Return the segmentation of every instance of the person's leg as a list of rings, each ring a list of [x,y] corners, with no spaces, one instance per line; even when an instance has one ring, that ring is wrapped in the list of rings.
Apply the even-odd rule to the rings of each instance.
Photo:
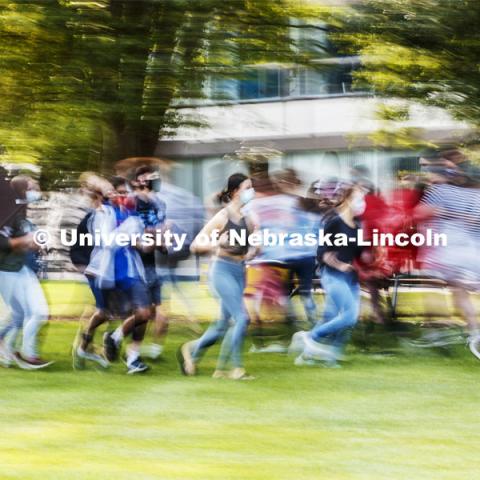
[[[127,361],[128,373],[140,373],[150,368],[142,362],[140,358],[140,349],[144,339],[148,322],[152,317],[152,306],[148,288],[146,283],[143,280],[139,279],[125,279],[116,282],[116,288],[123,294],[126,302],[130,305],[133,310],[133,315],[127,317],[117,329],[113,332],[106,332],[104,336],[104,349],[105,355],[109,361],[114,361],[117,359],[121,344],[124,338],[131,334],[132,340],[127,349]]]
[[[100,289],[96,284],[95,278],[91,276],[87,276],[88,283],[95,300],[95,304],[96,308],[95,311],[90,318],[84,331],[82,332],[80,346],[81,350],[85,352],[93,341],[94,334],[97,328],[107,320],[105,296],[108,295],[106,291]]]
[[[127,363],[132,362],[138,358],[140,354],[140,348],[145,336],[146,328],[149,321],[151,317],[151,311],[149,307],[142,307],[136,309],[134,313],[134,317],[135,321],[132,332],[132,341],[130,345],[128,350]]]
[[[186,309],[188,314],[188,321],[195,325],[196,321],[194,309],[190,299],[185,293],[184,289],[179,284],[176,271],[176,267],[173,266],[169,268],[169,277],[171,285],[172,290],[175,290]]]
[[[82,337],[80,345],[82,349],[86,351],[90,345],[93,341],[94,334],[97,328],[101,325],[107,320],[107,316],[104,310],[96,309],[92,316],[90,318],[87,325],[86,330],[82,333]]]
[[[10,316],[7,324],[0,333],[0,342],[4,342],[3,344],[6,349],[7,356],[15,351],[18,336],[23,326],[25,315],[23,308],[24,302],[19,302],[17,298],[12,298],[10,305]]]
[[[154,344],[159,346],[161,352],[161,346],[164,342],[168,331],[169,321],[168,317],[162,305],[162,288],[161,277],[156,274],[154,269],[154,279],[150,285],[150,294],[154,308],[154,313],[153,311],[154,319],[153,334]]]
[[[378,280],[371,280],[365,283],[367,290],[370,296],[370,303],[372,310],[373,318],[373,322],[379,324],[384,324],[385,322],[384,314],[383,310],[381,306],[381,298],[379,284]]]
[[[464,288],[458,285],[452,285],[451,290],[454,303],[457,310],[459,310],[461,315],[466,322],[468,326],[469,333],[472,337],[480,334],[479,324],[476,313],[475,308],[472,303],[470,297],[469,292]]]
[[[114,340],[119,347],[125,337],[128,337],[132,332],[135,327],[136,320],[133,314],[127,317],[115,330],[111,335]]]
[[[312,325],[314,325],[316,321],[317,313],[316,305],[313,298],[312,292],[314,272],[315,272],[315,257],[307,257],[296,260],[291,264],[291,268],[298,278],[299,286],[299,292],[301,297],[308,322]]]
[[[22,274],[19,272],[0,272],[0,294],[4,303],[8,310],[7,320],[0,332],[0,340],[2,340],[14,329],[21,329],[23,325],[23,319],[25,314],[24,307],[25,302],[24,295],[24,290],[22,287]]]
[[[120,349],[124,338],[132,334],[133,330],[135,329],[136,321],[135,314],[129,316],[112,332],[105,332],[103,339],[104,350],[104,354],[108,361],[113,362],[117,360]]]
[[[322,272],[322,285],[324,294],[323,309],[322,317],[316,323],[312,330],[308,331],[297,331],[292,337],[289,349],[289,353],[301,353],[300,357],[302,357],[305,347],[307,337],[311,336],[312,332],[316,330],[321,326],[331,321],[338,313],[338,307],[335,302],[333,297],[329,293],[330,290],[329,285],[329,276]],[[330,341],[335,336],[336,335],[332,334],[327,336]]]
[[[221,338],[226,334],[229,326],[230,315],[223,301],[222,300],[220,308],[221,312],[219,320],[213,323],[195,343],[192,352],[192,357],[195,363],[197,364],[207,349],[212,346]]]
[[[232,307],[229,301],[232,296],[240,296],[243,303],[243,295],[244,279],[242,276],[242,287],[238,289],[238,281],[232,273],[236,266],[244,273],[243,265],[236,265],[235,262],[221,259],[216,259],[211,266],[209,277],[212,293],[221,301],[221,314],[220,319],[208,328],[207,330],[198,340],[186,343],[180,348],[181,356],[182,371],[189,376],[195,373],[196,366],[206,349],[218,341],[219,338],[224,337],[228,329],[230,319],[233,318],[232,313]],[[220,359],[217,370],[224,368],[231,354],[230,340],[228,338],[228,342],[222,343]],[[234,341],[238,341],[237,337]]]
[[[333,272],[325,271],[322,277],[322,282],[326,291],[326,295],[330,298],[332,305],[329,315],[333,314],[334,307],[336,315],[327,322],[316,325],[310,333],[310,338],[316,341],[345,329],[353,326],[357,322],[359,311],[359,289],[358,284],[351,274],[345,274],[341,272]]]
[[[332,296],[328,294],[328,288],[324,286],[324,306],[322,316],[320,320],[315,324],[314,329],[318,327],[323,324],[327,323],[334,319],[338,312],[338,308]]]
[[[162,304],[162,277],[158,275],[154,266],[150,266],[145,268],[147,284],[146,284],[151,305],[151,317],[154,321],[152,331],[153,342],[143,345],[141,349],[142,355],[152,359],[158,358],[161,354],[163,350],[163,343],[167,333],[169,324],[167,315],[164,312]],[[125,328],[123,334],[126,336],[127,332]]]
[[[26,302],[24,289],[22,287],[22,272],[6,272],[0,271],[0,293],[6,306],[9,310],[7,323],[0,332],[0,342],[3,348],[1,349],[2,363],[7,367],[11,362],[12,356],[19,331],[22,329],[24,320],[26,314],[25,309]]]
[[[108,367],[109,363],[103,356],[96,353],[91,347],[96,329],[108,319],[105,298],[109,291],[98,288],[94,277],[87,276],[88,283],[95,300],[95,311],[88,320],[86,326],[80,325],[80,330],[75,339],[72,352],[74,369],[83,369],[85,365],[85,360],[93,361],[104,368]]]
[[[163,308],[161,304],[155,304],[154,309],[155,309],[154,318],[155,322],[154,329],[154,337],[157,343],[163,343],[168,331],[169,324],[169,320],[165,313],[164,314]]]
[[[48,305],[39,282],[35,274],[31,271],[27,269],[25,273],[25,279],[23,285],[26,300],[25,311],[28,312],[24,320],[23,333],[23,339],[21,353],[25,358],[34,358],[38,357],[37,346],[37,339],[40,328],[47,322],[49,313],[48,309]]]
[[[243,263],[238,263],[233,261],[217,260],[216,273],[212,278],[212,283],[214,288],[222,302],[222,315],[224,318],[228,315],[233,321],[230,334],[223,339],[217,370],[224,370],[230,357],[234,368],[243,368],[242,355],[243,343],[249,321],[243,299],[243,293],[245,286],[245,271]]]
[[[337,349],[337,355],[341,356],[346,345],[351,335],[352,327],[350,327],[338,331],[330,337],[331,344]],[[356,309],[358,319],[358,313],[360,310],[360,303],[361,299],[360,294],[360,287],[359,283],[355,282],[350,284],[350,288],[352,295],[353,305],[353,309]]]
[[[157,317],[160,305],[155,304],[161,303],[160,290],[160,285],[152,275],[156,276],[155,270],[151,269],[147,276],[147,284],[138,279],[128,286],[119,283],[119,287],[128,298],[128,300],[134,307],[134,313],[128,317],[111,333],[104,334],[104,347],[107,358],[111,361],[116,360],[123,339],[131,335],[133,339],[128,351],[132,353],[132,358],[137,359],[145,336],[149,319]],[[154,356],[148,348],[147,356],[156,358],[162,350]],[[142,351],[145,353],[145,347]]]
[[[224,337],[222,344],[216,370],[224,370],[231,356],[235,366],[241,366],[241,354],[238,353],[243,345],[244,332],[248,323],[248,318],[243,304],[244,276],[244,268],[242,264],[238,264],[232,261],[217,259],[213,265],[210,274],[211,285],[212,289],[221,300],[221,318],[207,330],[195,344],[192,354],[193,359],[198,362],[204,350],[215,343],[219,338]],[[230,318],[235,322],[227,339],[225,335],[229,326]]]

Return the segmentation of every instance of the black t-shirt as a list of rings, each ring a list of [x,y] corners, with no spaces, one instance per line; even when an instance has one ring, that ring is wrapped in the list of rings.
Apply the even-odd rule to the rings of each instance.
[[[338,260],[350,264],[361,255],[362,247],[357,245],[357,235],[360,225],[357,221],[355,227],[350,226],[338,215],[337,215],[326,223],[324,230],[325,235],[331,234],[330,238],[332,245],[326,245],[323,249],[323,253],[328,252],[335,252]],[[346,236],[347,241],[341,241],[337,239],[340,234]],[[333,244],[337,242],[337,246]]]

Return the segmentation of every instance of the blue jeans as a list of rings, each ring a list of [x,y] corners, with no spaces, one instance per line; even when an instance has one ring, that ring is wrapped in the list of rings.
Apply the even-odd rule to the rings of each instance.
[[[23,339],[21,349],[21,353],[29,357],[37,356],[37,340],[38,334],[42,326],[47,322],[49,313],[47,302],[40,284],[34,272],[25,265],[17,272],[0,271],[0,294],[9,309],[10,317],[8,323],[0,332],[0,340],[5,340],[8,347],[13,351],[19,333],[23,328]]]
[[[358,319],[360,307],[360,288],[357,276],[355,272],[341,272],[327,266],[322,271],[321,280],[326,296],[323,321],[315,326],[310,333],[311,338],[316,341],[323,339],[328,338],[334,346],[341,348],[347,341],[350,328],[354,326]]]
[[[219,320],[210,326],[195,344],[192,354],[195,361],[199,360],[206,349],[214,344],[223,337],[220,354],[217,364],[217,369],[221,370],[225,369],[230,359],[234,367],[243,367],[242,354],[243,344],[249,321],[243,299],[243,293],[245,286],[245,267],[243,262],[238,262],[221,257],[215,260],[212,264],[209,277],[212,290],[220,300],[221,308],[221,315]]]

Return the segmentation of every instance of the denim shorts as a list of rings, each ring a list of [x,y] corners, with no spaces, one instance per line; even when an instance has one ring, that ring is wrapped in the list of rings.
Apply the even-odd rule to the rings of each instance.
[[[161,276],[157,275],[156,270],[154,266],[146,266],[145,269],[146,284],[148,292],[150,299],[150,304],[157,305],[161,305],[162,301],[162,294],[161,296],[162,285]]]
[[[88,275],[86,277],[91,291],[94,297],[95,301],[95,305],[97,309],[101,310],[105,310],[107,307],[107,302],[105,296],[105,291],[99,288],[96,283],[96,278],[92,276]]]
[[[123,279],[116,282],[115,288],[111,289],[100,289],[96,284],[95,277],[87,276],[88,282],[93,295],[95,299],[96,308],[100,310],[110,310],[109,305],[112,299],[117,302],[125,303],[125,305],[118,305],[120,311],[126,311],[130,309],[145,308],[152,306],[152,301],[147,284],[140,279]],[[112,294],[117,292],[122,295],[116,296]]]

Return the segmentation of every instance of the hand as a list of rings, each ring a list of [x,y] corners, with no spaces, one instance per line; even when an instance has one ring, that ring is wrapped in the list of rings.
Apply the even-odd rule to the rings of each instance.
[[[41,248],[34,242],[32,232],[27,234],[20,237],[12,238],[9,239],[10,246],[13,250],[26,251],[32,250],[37,252]]]
[[[230,246],[229,233],[230,232],[226,231],[219,237],[218,243],[218,247],[219,246],[223,248],[227,248]]]
[[[350,264],[342,262],[342,264],[338,266],[338,270],[339,270],[342,272],[347,273],[353,271],[354,271],[354,267]]]

